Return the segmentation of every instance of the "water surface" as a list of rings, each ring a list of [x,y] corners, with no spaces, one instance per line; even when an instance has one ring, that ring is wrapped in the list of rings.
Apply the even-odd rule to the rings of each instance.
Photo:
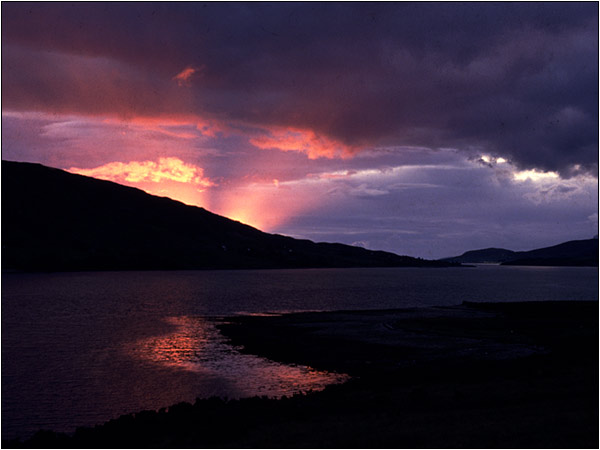
[[[240,314],[314,310],[379,309],[459,304],[464,301],[598,300],[598,272],[596,268],[554,268],[481,266],[468,269],[424,269],[420,268],[138,272],[104,272],[37,274],[2,274],[2,437],[25,436],[40,428],[69,431],[80,425],[93,425],[130,412],[164,407],[178,402],[216,395],[231,398],[255,395],[277,396],[321,387],[344,377],[314,370],[308,367],[284,365],[241,353],[225,343],[210,318]]]

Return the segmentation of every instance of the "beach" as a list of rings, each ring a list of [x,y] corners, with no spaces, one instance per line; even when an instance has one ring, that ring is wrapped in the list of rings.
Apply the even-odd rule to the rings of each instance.
[[[598,446],[598,302],[563,302],[491,303],[464,303],[459,306],[370,311],[344,311],[229,317],[219,324],[221,332],[244,351],[285,363],[304,364],[319,369],[348,374],[352,379],[321,391],[280,399],[259,398],[235,400],[207,399],[175,405],[167,409],[127,415],[94,428],[79,428],[73,436],[50,432],[39,433],[27,442],[3,442],[4,447],[140,447],[287,448],[456,448],[460,447],[511,448],[589,448]]]

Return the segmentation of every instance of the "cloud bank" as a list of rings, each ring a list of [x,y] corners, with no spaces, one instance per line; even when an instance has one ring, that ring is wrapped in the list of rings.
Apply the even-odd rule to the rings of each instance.
[[[248,137],[256,147],[299,151],[311,158],[344,158],[386,147],[454,148],[469,155],[487,154],[504,158],[524,170],[554,171],[566,178],[582,173],[597,174],[598,146],[598,3],[351,3],[218,3],[214,4],[186,3],[5,3],[2,8],[3,111],[34,111],[122,118],[165,118],[206,125],[207,135],[238,133]]]

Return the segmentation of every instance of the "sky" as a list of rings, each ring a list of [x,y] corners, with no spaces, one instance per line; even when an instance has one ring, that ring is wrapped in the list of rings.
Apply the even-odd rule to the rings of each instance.
[[[135,187],[204,208],[270,232],[318,241],[338,242],[431,259],[457,255],[467,250],[490,247],[527,250],[575,239],[588,239],[598,234],[598,2],[499,3],[117,3],[2,3],[2,159],[34,162]]]

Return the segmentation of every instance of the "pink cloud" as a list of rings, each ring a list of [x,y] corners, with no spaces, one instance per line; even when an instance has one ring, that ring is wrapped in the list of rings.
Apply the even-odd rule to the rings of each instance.
[[[303,130],[290,128],[280,130],[276,129],[268,131],[268,134],[263,135],[251,138],[250,143],[256,147],[263,149],[277,149],[283,151],[295,151],[305,153],[309,159],[326,158],[332,159],[339,157],[344,158],[351,157],[354,152],[353,148],[338,141],[316,133],[311,130]]]
[[[189,66],[185,68],[175,76],[174,75],[173,80],[177,82],[178,86],[191,86],[191,79],[193,75],[201,71],[203,68],[196,68]]]
[[[215,184],[204,176],[203,169],[192,164],[188,164],[177,158],[171,157],[159,158],[157,162],[153,161],[132,161],[128,163],[117,162],[113,162],[91,169],[84,169],[73,167],[66,169],[73,173],[121,183],[126,182],[133,183],[146,182],[159,183],[163,181],[175,181],[181,183],[190,183],[203,188],[209,187]]]
[[[217,185],[212,180],[204,176],[203,168],[187,163],[175,157],[162,157],[155,161],[150,160],[140,161],[131,161],[127,163],[117,162],[112,162],[90,169],[85,169],[74,167],[67,169],[69,172],[115,182],[144,190],[150,194],[168,197],[190,205],[205,206],[208,189]]]

